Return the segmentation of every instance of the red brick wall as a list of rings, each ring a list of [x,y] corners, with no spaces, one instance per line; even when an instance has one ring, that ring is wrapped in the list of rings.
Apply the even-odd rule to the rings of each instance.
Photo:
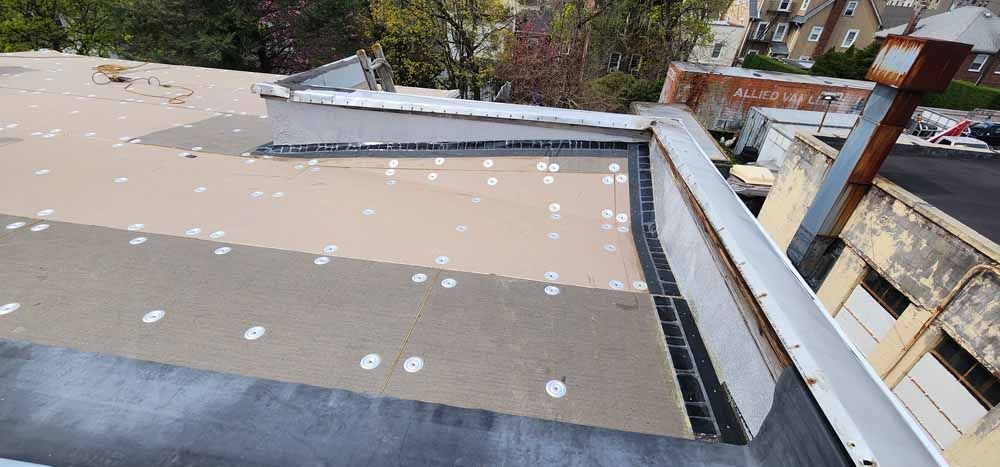
[[[979,73],[967,71],[974,59],[976,54],[972,52],[955,75],[955,79],[966,81],[974,83],[982,76],[981,85],[996,87],[1000,87],[1000,73],[996,73],[1000,68],[1000,59],[995,55],[989,58],[983,70]]]
[[[682,71],[672,64],[668,73],[661,96],[661,103],[685,103],[691,108],[702,125],[709,130],[736,131],[740,129],[751,107],[772,107],[805,110],[826,110],[826,103],[818,98],[823,91],[843,93],[841,100],[830,106],[830,112],[849,113],[860,113],[871,90],[847,88],[837,86],[777,81],[764,78],[747,78]]]

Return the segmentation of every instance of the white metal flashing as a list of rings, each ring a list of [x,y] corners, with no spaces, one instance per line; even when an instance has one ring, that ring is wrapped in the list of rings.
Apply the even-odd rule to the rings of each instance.
[[[691,142],[695,139],[680,120],[662,121],[653,127],[654,137],[661,144],[733,260],[784,347],[852,459],[859,465],[897,466],[906,467],[947,464],[931,441],[884,384],[880,378],[839,328],[787,258],[734,193],[701,147]]]

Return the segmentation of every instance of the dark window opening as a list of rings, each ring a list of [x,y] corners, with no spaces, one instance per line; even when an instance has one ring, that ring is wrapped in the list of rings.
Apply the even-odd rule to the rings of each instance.
[[[862,285],[893,317],[898,319],[910,303],[909,299],[887,281],[873,269],[869,268],[862,282]]]
[[[943,339],[931,352],[969,391],[988,411],[1000,402],[1000,379],[980,363],[976,359],[949,336],[946,333]]]

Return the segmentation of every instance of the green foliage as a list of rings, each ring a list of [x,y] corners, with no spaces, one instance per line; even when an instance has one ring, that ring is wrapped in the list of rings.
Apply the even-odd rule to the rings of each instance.
[[[596,110],[624,113],[628,112],[629,106],[633,101],[656,102],[663,86],[663,80],[654,80],[640,79],[628,74],[620,72],[613,72],[587,82],[586,87],[588,95],[588,108]]]
[[[123,39],[121,23],[131,2],[127,0],[0,0],[0,52],[11,52],[45,48],[82,54],[109,54]]]
[[[978,108],[985,109],[1000,110],[1000,89],[983,86],[978,86],[969,82],[954,80],[949,85],[947,89],[940,93],[928,93],[922,101],[922,105],[926,106],[959,110],[973,110]]]
[[[863,49],[856,49],[852,47],[842,52],[831,49],[816,58],[814,65],[810,70],[810,74],[814,75],[849,79],[864,80],[865,76],[880,48],[878,43],[874,42]]]
[[[790,73],[799,74],[808,74],[808,71],[792,65],[787,64],[773,58],[757,54],[752,54],[745,57],[743,63],[743,68],[756,69],[769,71]]]

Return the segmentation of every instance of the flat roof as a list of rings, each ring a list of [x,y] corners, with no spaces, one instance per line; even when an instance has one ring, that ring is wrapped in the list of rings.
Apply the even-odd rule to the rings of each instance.
[[[874,88],[875,83],[866,81],[788,73],[743,68],[739,67],[706,65],[687,62],[671,62],[672,65],[685,72],[715,74],[733,77],[816,85],[823,86],[832,86],[870,90]]]

